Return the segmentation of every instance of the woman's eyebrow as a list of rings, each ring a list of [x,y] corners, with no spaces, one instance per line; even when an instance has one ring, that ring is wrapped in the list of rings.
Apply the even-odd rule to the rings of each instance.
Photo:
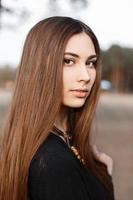
[[[92,59],[97,60],[98,59],[96,55],[91,55],[93,56],[89,56],[88,59],[89,60],[94,60]]]
[[[71,56],[79,58],[80,56],[74,53],[68,52],[63,53],[66,55],[71,55]]]
[[[70,55],[74,57],[80,58],[80,56],[74,53],[68,52],[63,53],[66,55]],[[96,54],[92,55],[91,54],[88,58],[88,59],[97,58]]]

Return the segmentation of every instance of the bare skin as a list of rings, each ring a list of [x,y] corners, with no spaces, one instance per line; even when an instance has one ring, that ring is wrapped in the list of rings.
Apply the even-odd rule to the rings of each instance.
[[[62,106],[59,113],[57,118],[54,124],[56,125],[56,128],[57,126],[60,130],[65,131],[67,130],[67,118],[68,108],[64,106]]]

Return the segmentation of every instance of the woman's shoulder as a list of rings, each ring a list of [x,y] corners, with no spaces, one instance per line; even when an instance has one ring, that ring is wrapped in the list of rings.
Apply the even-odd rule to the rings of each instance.
[[[72,152],[65,142],[58,136],[53,134],[50,134],[47,139],[43,142],[34,156],[30,164],[29,171],[28,182],[29,194],[32,200],[33,199],[48,199],[46,200],[55,199],[64,199],[62,200],[71,199],[75,199],[80,200],[82,195],[86,195],[88,197],[83,186],[84,183],[82,183],[81,175],[77,169],[77,163],[75,158]],[[78,190],[77,192],[77,188],[79,188]]]
[[[65,166],[65,169],[67,164],[67,169],[69,169],[71,166],[72,168],[72,162],[69,162],[73,160],[73,156],[71,155],[70,150],[65,142],[58,136],[53,133],[50,133],[46,140],[42,143],[33,157],[30,164],[30,171],[34,171],[35,172],[39,170],[50,170],[54,165],[54,169],[59,168],[61,167],[59,166]]]
[[[66,151],[67,144],[57,135],[51,132],[50,132],[48,136],[45,140],[40,146],[37,151],[36,154],[40,154],[45,152],[45,153],[47,152],[52,153],[60,151],[61,149],[65,149]]]

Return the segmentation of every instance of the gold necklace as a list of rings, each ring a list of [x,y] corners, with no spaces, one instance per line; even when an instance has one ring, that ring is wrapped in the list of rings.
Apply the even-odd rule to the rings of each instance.
[[[80,161],[81,162],[85,165],[85,162],[83,158],[81,158],[81,157],[78,150],[75,146],[71,145],[73,146],[70,145],[71,136],[66,132],[64,132],[59,129],[55,126],[53,128],[53,132],[55,130],[54,134],[58,135],[59,136],[63,136],[63,137],[66,142],[68,146],[72,151],[75,155]]]
[[[80,161],[81,162],[85,165],[85,162],[83,158],[82,159],[79,153],[79,152],[76,147],[72,146],[70,147],[73,152]]]

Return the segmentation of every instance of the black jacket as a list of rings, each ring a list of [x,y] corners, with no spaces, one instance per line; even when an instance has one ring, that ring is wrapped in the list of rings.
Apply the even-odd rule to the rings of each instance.
[[[88,170],[86,170],[82,164],[77,158],[72,151],[62,139],[58,136],[52,133],[48,137],[40,147],[34,156],[30,164],[29,173],[28,184],[28,188],[30,200],[105,200],[107,191],[103,185],[97,177]]]

